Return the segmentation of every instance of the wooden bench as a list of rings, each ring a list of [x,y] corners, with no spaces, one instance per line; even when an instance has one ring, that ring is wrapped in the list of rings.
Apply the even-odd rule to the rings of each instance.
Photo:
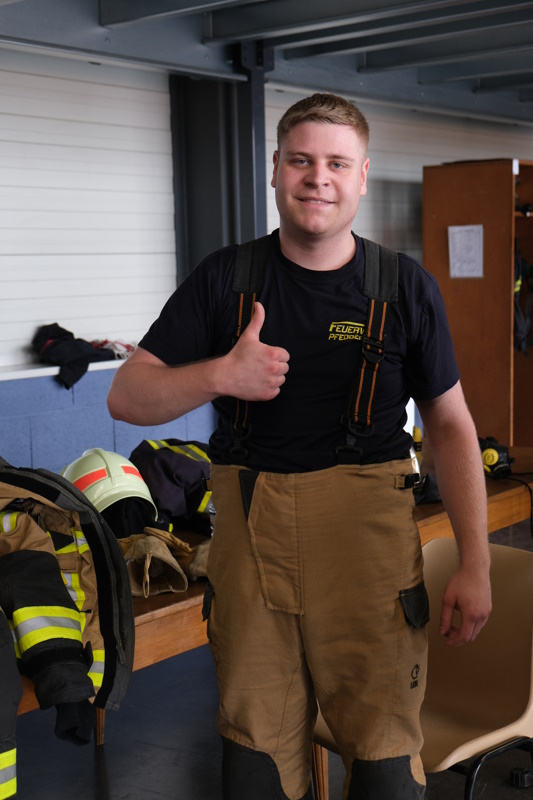
[[[201,609],[205,587],[205,579],[191,584],[185,593],[168,593],[146,598],[134,597],[133,602],[135,626],[135,650],[133,670],[139,670],[207,643],[206,626],[202,619]],[[507,480],[487,481],[489,533],[507,527],[530,517],[531,507],[531,497],[527,487],[517,482]],[[423,544],[436,537],[452,537],[453,533],[448,517],[441,503],[418,505],[415,511],[415,517]],[[19,708],[19,715],[39,707],[30,681],[23,678],[24,692]],[[95,743],[103,745],[105,712],[97,708],[95,730]],[[533,488],[533,474],[519,475]]]

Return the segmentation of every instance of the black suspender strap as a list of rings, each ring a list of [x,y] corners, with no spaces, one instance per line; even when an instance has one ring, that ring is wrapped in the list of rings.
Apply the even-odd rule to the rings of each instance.
[[[255,302],[258,294],[263,287],[269,236],[265,236],[258,239],[238,245],[235,264],[232,289],[239,294],[233,344],[235,344],[249,323],[253,315]],[[232,463],[244,465],[247,457],[246,441],[250,435],[251,427],[249,419],[249,402],[235,398],[235,411],[232,429],[233,444],[230,451]]]
[[[354,376],[345,413],[341,421],[347,425],[346,445],[337,448],[337,463],[360,463],[362,454],[359,438],[369,436],[373,433],[372,408],[379,368],[385,349],[387,311],[390,303],[398,300],[398,254],[369,240],[362,239],[365,252],[365,268],[363,292],[368,298],[367,317],[362,346],[362,355],[359,369]]]

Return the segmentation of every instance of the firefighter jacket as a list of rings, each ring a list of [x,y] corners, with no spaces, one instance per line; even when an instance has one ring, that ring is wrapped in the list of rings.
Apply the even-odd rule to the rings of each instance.
[[[9,624],[10,654],[4,639],[0,639],[3,674],[5,660],[16,656],[20,671],[33,681],[40,708],[57,708],[56,734],[62,738],[89,740],[92,729],[92,703],[100,708],[117,710],[128,687],[133,662],[134,630],[131,592],[127,570],[119,544],[109,526],[83,494],[61,476],[44,470],[14,468],[0,458],[0,608],[0,623]],[[3,793],[2,766],[12,775],[14,764],[14,739],[12,722],[0,714],[0,800],[14,795]],[[20,678],[17,688],[11,688],[16,710],[20,697]]]

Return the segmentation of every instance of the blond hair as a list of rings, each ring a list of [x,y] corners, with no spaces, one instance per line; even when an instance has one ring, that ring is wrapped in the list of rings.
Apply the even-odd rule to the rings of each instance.
[[[296,102],[282,116],[277,127],[277,146],[279,150],[284,138],[292,128],[301,123],[309,121],[351,126],[357,132],[366,150],[369,139],[369,127],[366,119],[360,110],[351,102],[342,97],[332,94],[317,93]]]

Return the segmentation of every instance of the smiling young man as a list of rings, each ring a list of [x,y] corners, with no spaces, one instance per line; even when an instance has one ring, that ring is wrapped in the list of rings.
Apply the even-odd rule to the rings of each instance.
[[[237,247],[227,247],[207,257],[175,292],[135,352],[117,372],[107,400],[113,417],[141,425],[167,422],[209,401],[218,412],[218,425],[210,440],[215,527],[208,567],[210,586],[204,603],[220,691],[218,727],[223,739],[223,800],[301,800],[308,797],[312,734],[318,703],[340,749],[347,771],[344,798],[374,800],[419,800],[425,796],[419,716],[426,678],[426,602],[419,535],[414,523],[409,434],[404,431],[407,401],[414,396],[434,453],[439,485],[459,545],[459,565],[442,598],[441,631],[452,646],[473,640],[491,612],[485,488],[477,436],[463,397],[441,296],[435,280],[412,259],[400,253],[396,295],[387,299],[384,353],[372,391],[372,420],[364,437],[345,420],[354,373],[361,369],[373,300],[366,290],[365,274],[371,271],[363,240],[352,233],[353,220],[368,184],[368,125],[355,105],[332,94],[316,94],[293,105],[280,120],[272,181],[280,216],[280,229],[270,235],[263,288],[252,319],[237,342],[233,342],[238,296],[231,288]],[[236,399],[248,401],[251,424],[244,462],[235,463],[232,433]]]

